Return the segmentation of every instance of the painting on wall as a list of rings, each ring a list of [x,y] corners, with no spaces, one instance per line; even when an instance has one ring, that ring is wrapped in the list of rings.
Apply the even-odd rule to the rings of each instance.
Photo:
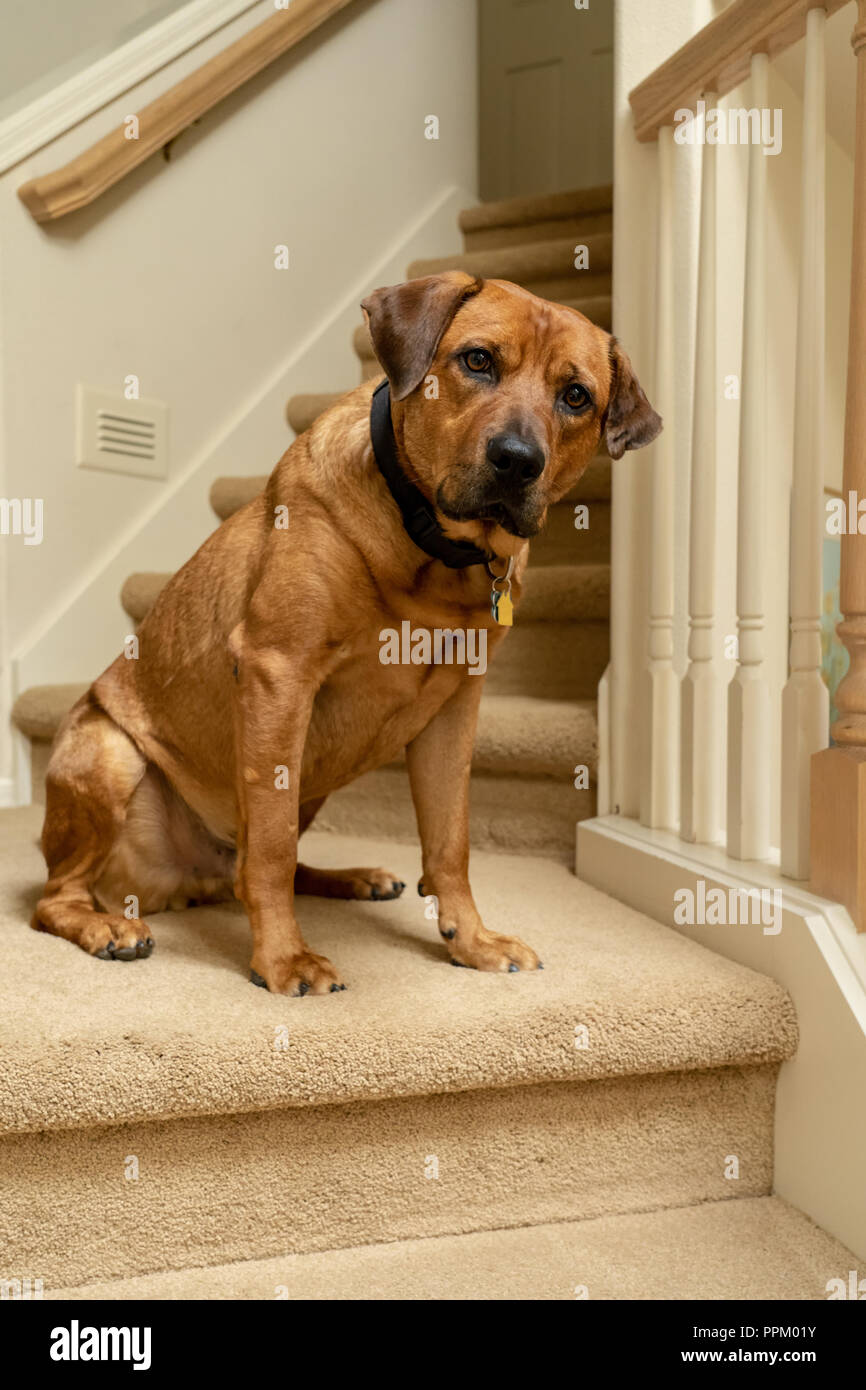
[[[836,625],[841,621],[840,602],[840,578],[841,544],[839,535],[828,535],[825,528],[822,552],[822,589],[823,593],[821,619],[822,676],[828,688],[830,700],[830,719],[831,727],[837,716],[835,693],[849,666],[849,654],[836,633]],[[840,493],[831,489],[824,489],[825,515],[827,499],[840,497]]]

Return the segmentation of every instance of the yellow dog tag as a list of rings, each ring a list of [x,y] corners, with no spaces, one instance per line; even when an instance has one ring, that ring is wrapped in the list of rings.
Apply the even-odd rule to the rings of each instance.
[[[497,624],[509,627],[513,625],[513,606],[509,589],[501,593],[497,591],[493,591],[492,614]]]
[[[492,580],[491,595],[491,614],[498,625],[509,627],[513,626],[514,611],[511,596],[511,576],[514,564],[514,557],[509,557],[505,573],[497,576],[488,562],[487,571]]]

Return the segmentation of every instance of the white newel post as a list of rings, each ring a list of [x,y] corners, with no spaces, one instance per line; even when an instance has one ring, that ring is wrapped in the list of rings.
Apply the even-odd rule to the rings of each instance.
[[[807,15],[801,171],[801,232],[796,359],[793,464],[790,533],[790,674],[782,695],[781,872],[795,879],[808,879],[810,872],[810,761],[813,754],[828,745],[829,696],[821,675],[822,544],[824,525],[823,493],[825,320],[825,11],[813,8]]]
[[[716,147],[705,142],[702,146],[702,161],[694,390],[690,496],[688,668],[682,682],[681,751],[681,838],[702,843],[715,841],[720,831],[721,731],[719,687],[714,648],[716,494],[716,416],[719,385],[716,374]],[[714,93],[703,93],[708,109],[718,104]]]
[[[673,127],[665,125],[658,134],[658,222],[657,233],[655,376],[654,403],[664,419],[664,429],[652,447],[651,476],[648,632],[648,658],[643,705],[645,720],[641,787],[640,818],[644,826],[676,829],[679,812],[679,682],[674,669],[674,444],[673,411],[675,348],[674,319],[675,271],[674,163],[675,151]]]
[[[737,561],[737,612],[738,654],[736,671],[728,687],[727,850],[732,857],[745,860],[765,859],[769,853],[770,797],[770,697],[764,669],[764,559],[766,548],[766,355],[767,329],[766,290],[767,160],[762,143],[753,139],[749,146],[738,482]],[[751,60],[751,108],[763,112],[768,106],[768,55],[755,53]]]

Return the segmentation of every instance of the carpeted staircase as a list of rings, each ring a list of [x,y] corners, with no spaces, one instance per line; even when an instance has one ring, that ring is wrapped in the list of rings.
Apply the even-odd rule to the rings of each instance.
[[[43,1278],[47,1297],[250,1298],[627,1298],[825,1298],[827,1279],[848,1275],[854,1255],[772,1194],[774,1093],[779,1065],[796,1050],[796,1022],[788,995],[774,982],[712,953],[583,884],[570,871],[575,821],[593,813],[593,788],[574,789],[575,766],[596,766],[595,688],[607,659],[610,514],[609,461],[598,458],[535,544],[519,621],[489,674],[475,759],[473,795],[473,890],[489,926],[521,935],[541,952],[545,972],[500,976],[453,970],[415,893],[385,904],[300,899],[299,916],[312,946],[337,960],[350,988],[341,995],[289,1001],[248,985],[249,931],[239,904],[150,917],[158,947],[150,961],[108,965],[26,925],[43,880],[38,805],[0,814],[0,1278]],[[516,280],[610,322],[610,189],[484,206],[463,214],[464,254],[410,266],[410,275],[454,265]],[[330,800],[303,845],[311,863],[382,863],[413,884],[420,865],[404,769],[377,771]],[[81,687],[56,686],[25,692],[16,705],[15,722],[34,742],[34,787],[58,721]],[[125,610],[139,623],[168,575],[133,575],[122,590]],[[210,499],[222,519],[255,494],[262,478],[230,478],[215,484]],[[300,396],[288,403],[289,424],[305,429],[332,397]],[[378,370],[364,329],[354,337],[364,377]],[[589,244],[591,272],[571,270],[576,242]],[[589,505],[589,530],[575,530],[574,507]]]

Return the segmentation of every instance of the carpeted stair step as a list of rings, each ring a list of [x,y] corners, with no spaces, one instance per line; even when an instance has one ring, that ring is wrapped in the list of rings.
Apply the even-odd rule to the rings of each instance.
[[[579,786],[568,780],[556,780],[551,776],[473,771],[470,786],[470,826],[473,855],[478,849],[512,857],[526,855],[542,857],[566,866],[574,862],[575,824],[596,814],[595,768],[597,761],[597,733],[589,747],[577,744],[571,769],[581,769]],[[316,829],[346,836],[362,834],[373,824],[390,841],[412,844],[417,842],[415,814],[405,767],[393,765],[367,773],[329,797],[315,821]]]
[[[593,564],[539,565],[528,570],[524,584],[519,613],[521,623],[551,621],[606,621],[609,617],[610,595],[610,568],[607,563]],[[170,573],[143,572],[130,575],[121,590],[121,603],[126,613],[136,624],[140,624],[171,577]]]
[[[461,211],[458,221],[466,251],[486,250],[566,237],[582,242],[588,234],[612,231],[613,209],[613,188],[609,185],[548,195],[520,197],[483,204]]]
[[[594,699],[598,682],[609,660],[609,569],[603,564],[576,566],[565,564],[545,567],[541,561],[538,568],[527,575],[527,608],[520,607],[514,628],[489,667],[485,687],[491,694],[531,696],[549,700]],[[168,576],[144,574],[131,576],[121,592],[127,613],[140,623]],[[562,553],[579,543],[567,534],[561,544]],[[585,571],[590,581],[585,590],[581,581]]]
[[[102,962],[27,925],[45,873],[36,845],[38,808],[0,813],[0,1165],[5,1221],[4,1275],[38,1273],[49,1290],[206,1265],[668,1208],[770,1194],[777,1066],[797,1045],[791,1000],[775,982],[716,955],[589,887],[552,862],[474,854],[472,889],[489,926],[531,940],[544,959],[544,971],[496,975],[453,969],[414,886],[421,866],[418,847],[309,834],[304,855],[314,865],[383,864],[410,886],[400,900],[382,903],[301,898],[298,913],[311,948],[336,959],[349,987],[339,995],[294,1000],[272,995],[248,983],[249,927],[239,903],[148,917],[157,947],[146,962]],[[739,1181],[726,1179],[725,1155],[739,1156]]]
[[[290,398],[286,408],[286,416],[287,422],[296,435],[304,433],[324,411],[337,402],[347,392],[343,391],[299,394]],[[211,499],[213,506],[213,490],[212,488]]]
[[[211,487],[209,503],[221,521],[227,519],[261,492],[266,484],[268,474],[246,476],[228,476],[217,479]],[[611,497],[611,462],[607,454],[600,454],[593,458],[578,482],[568,495],[570,501],[609,501]],[[318,415],[303,423],[311,407],[304,405],[303,414],[299,406],[296,414],[293,408],[295,401],[325,401],[320,410],[325,409],[343,393],[313,397],[292,397],[286,415],[307,429]]]
[[[602,295],[582,298],[559,299],[559,302],[566,306],[577,310],[598,326],[610,332],[612,328],[612,301],[610,295]]]
[[[456,269],[481,277],[511,281],[544,298],[558,300],[611,295],[612,234],[604,232],[586,236],[584,243],[588,252],[588,266],[583,269],[575,269],[575,240],[571,237],[502,248],[459,253],[449,256],[415,261],[408,267],[407,278],[414,278]]]
[[[185,1269],[46,1292],[45,1298],[80,1300],[244,1300],[383,1301],[522,1301],[575,1300],[579,1286],[590,1300],[636,1301],[824,1300],[828,1281],[858,1264],[854,1254],[779,1197],[755,1197],[572,1221],[408,1240]]]
[[[571,764],[577,758],[587,763],[594,778],[597,761],[597,728],[594,702],[590,700],[559,701],[552,699],[499,696],[485,693],[482,699],[473,763],[475,771],[503,777],[519,774],[571,782]],[[14,726],[33,740],[50,744],[66,713],[88,687],[82,684],[33,687],[19,697],[13,709],[12,719]]]
[[[505,780],[522,777],[535,780],[567,808],[569,841],[573,840],[571,819],[576,819],[578,793],[571,788],[574,764],[585,765],[594,783],[597,764],[597,725],[594,699],[561,700],[495,694],[492,690],[483,696],[473,760],[474,775],[494,784],[496,804],[500,809],[512,799],[520,809],[519,784],[505,788]],[[50,744],[64,716],[87,687],[83,684],[33,687],[18,698],[12,713],[13,724],[33,741],[34,755],[33,780],[34,801],[44,801],[44,769]],[[408,785],[405,770],[397,771],[402,791],[408,800]],[[584,792],[584,813],[592,814]],[[336,794],[344,799],[351,787]],[[410,808],[409,830],[414,824]],[[168,576],[146,576],[155,580]],[[400,817],[406,818],[401,805]]]

